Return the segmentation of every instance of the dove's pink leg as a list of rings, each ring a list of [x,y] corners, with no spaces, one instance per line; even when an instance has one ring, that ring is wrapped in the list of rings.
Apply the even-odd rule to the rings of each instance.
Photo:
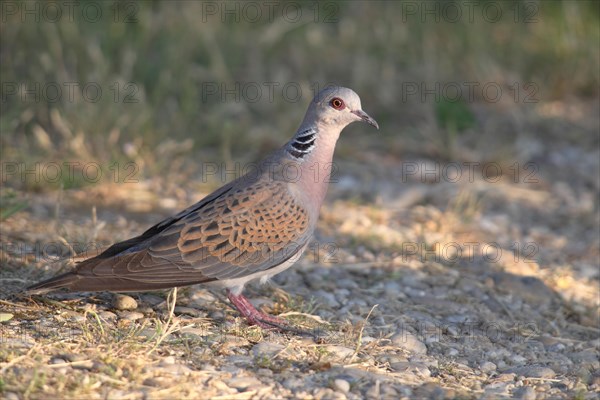
[[[231,291],[227,290],[228,298],[235,307],[247,320],[250,325],[256,325],[265,329],[274,329],[289,330],[285,326],[289,323],[284,319],[269,315],[256,309],[245,296],[241,294],[237,295],[233,294]]]

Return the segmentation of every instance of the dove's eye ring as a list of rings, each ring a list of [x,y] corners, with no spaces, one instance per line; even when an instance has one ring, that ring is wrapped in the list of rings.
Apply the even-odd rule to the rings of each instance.
[[[330,102],[330,104],[334,109],[339,110],[343,109],[345,106],[344,101],[339,98],[335,97],[337,98],[333,98]]]

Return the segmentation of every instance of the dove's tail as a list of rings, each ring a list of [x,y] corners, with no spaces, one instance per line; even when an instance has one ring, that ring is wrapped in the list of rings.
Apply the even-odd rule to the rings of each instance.
[[[75,274],[71,272],[66,273],[38,283],[31,286],[26,289],[26,294],[43,294],[52,291],[60,289],[73,289],[80,280],[80,278]]]

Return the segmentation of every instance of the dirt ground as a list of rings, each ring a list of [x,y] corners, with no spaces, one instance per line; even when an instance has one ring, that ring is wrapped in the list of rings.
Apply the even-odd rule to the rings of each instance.
[[[599,340],[599,155],[596,139],[598,122],[594,116],[588,126],[568,125],[569,129],[579,129],[590,138],[574,144],[560,139],[561,126],[545,123],[549,139],[524,138],[516,145],[521,155],[506,164],[468,166],[477,160],[464,156],[459,163],[444,164],[404,151],[402,158],[376,148],[359,154],[342,143],[353,138],[341,137],[338,182],[332,183],[313,244],[299,263],[264,286],[251,285],[245,292],[256,306],[284,317],[314,335],[280,334],[245,325],[222,293],[202,287],[179,288],[175,306],[166,292],[135,293],[123,298],[106,293],[22,296],[23,287],[70,266],[64,259],[83,245],[109,244],[141,232],[147,226],[206,195],[214,185],[201,180],[171,181],[158,178],[131,183],[100,184],[77,189],[36,192],[17,191],[16,195],[27,199],[28,207],[2,221],[0,232],[2,251],[0,314],[0,392],[5,400],[63,398],[157,399],[194,398],[233,399],[374,399],[443,398],[596,399],[600,391]],[[359,162],[349,162],[348,154]]]

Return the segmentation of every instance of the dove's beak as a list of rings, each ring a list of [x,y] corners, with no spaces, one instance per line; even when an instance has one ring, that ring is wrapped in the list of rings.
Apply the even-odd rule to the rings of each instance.
[[[371,117],[368,114],[361,110],[350,111],[356,115],[363,121],[373,126],[379,130],[379,126],[377,122]]]

